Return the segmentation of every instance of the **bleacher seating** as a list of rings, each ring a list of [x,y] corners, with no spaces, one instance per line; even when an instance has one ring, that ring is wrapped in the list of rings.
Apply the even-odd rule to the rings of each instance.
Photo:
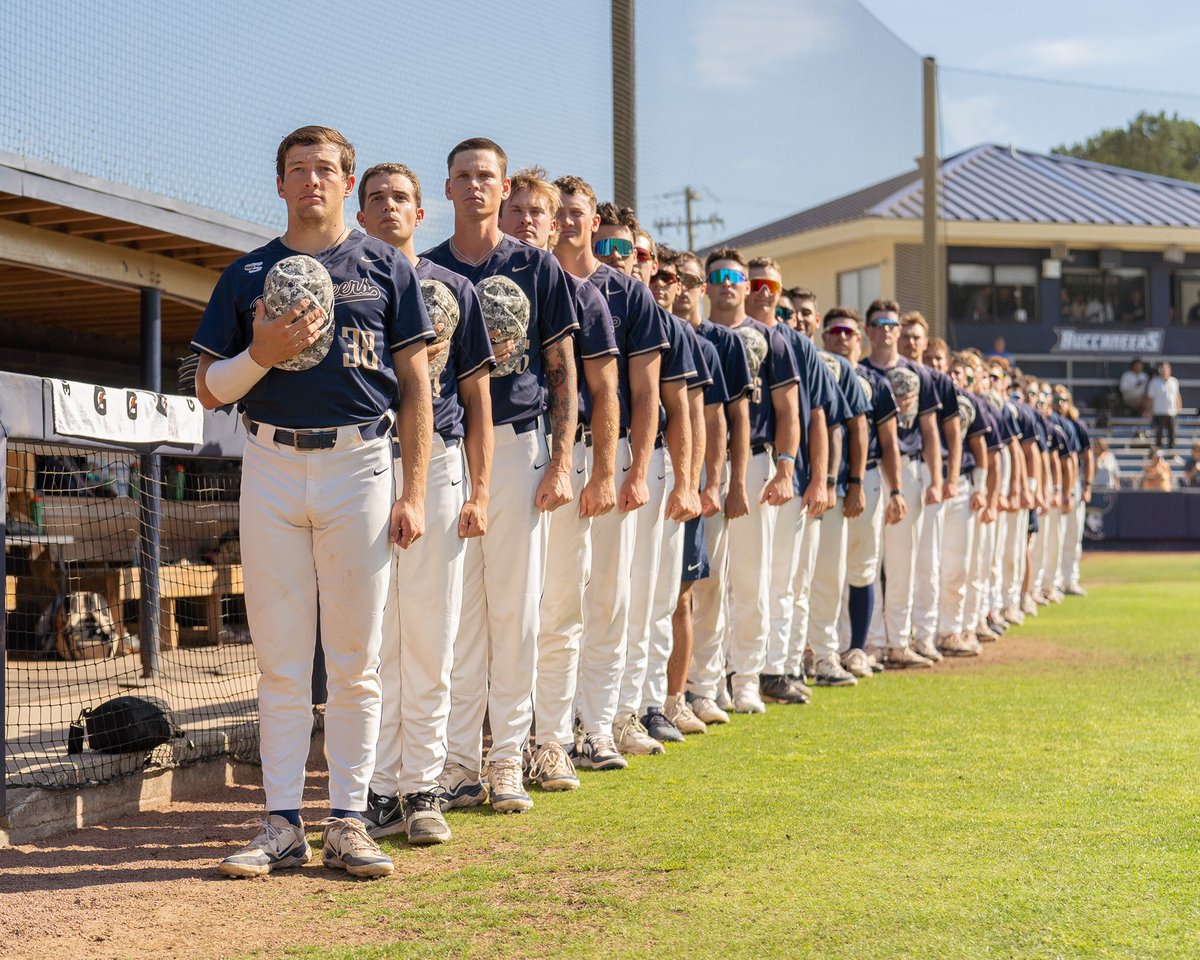
[[[1094,437],[1105,437],[1120,466],[1123,487],[1138,487],[1148,452],[1154,445],[1154,432],[1148,418],[1130,417],[1109,417],[1105,425],[1097,425],[1097,415],[1090,411],[1082,411],[1082,417]],[[1163,453],[1171,464],[1176,488],[1181,487],[1184,477],[1184,464],[1190,455],[1192,441],[1200,438],[1200,416],[1194,411],[1188,411],[1176,419],[1176,444],[1174,448],[1164,448]]]

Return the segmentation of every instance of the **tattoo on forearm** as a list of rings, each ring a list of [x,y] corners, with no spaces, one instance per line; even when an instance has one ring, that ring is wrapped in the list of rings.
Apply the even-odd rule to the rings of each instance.
[[[564,340],[554,345],[546,352],[546,377],[548,389],[553,455],[561,460],[568,457],[574,444],[574,438],[577,404],[574,371]]]

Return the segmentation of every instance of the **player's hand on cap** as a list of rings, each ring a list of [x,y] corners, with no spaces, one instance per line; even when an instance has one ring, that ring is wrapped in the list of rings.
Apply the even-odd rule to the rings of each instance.
[[[623,512],[628,512],[639,508],[648,503],[649,497],[648,486],[644,478],[634,477],[631,473],[622,484],[618,500],[619,509]]]
[[[552,460],[538,486],[535,498],[535,505],[539,511],[550,513],[573,499],[573,492],[570,479],[569,467],[564,469],[560,464]]]
[[[616,507],[617,497],[615,483],[612,477],[604,477],[597,475],[593,475],[584,486],[580,494],[579,515],[582,519],[601,516],[610,512]]]
[[[403,549],[407,549],[423,535],[424,527],[424,508],[422,503],[411,503],[405,500],[396,500],[391,511],[389,537],[390,541],[397,544]]]
[[[463,539],[484,536],[487,531],[487,502],[479,498],[472,498],[465,502],[460,512],[458,527],[458,535]]]
[[[299,301],[295,307],[275,319],[268,319],[263,301],[256,302],[253,326],[253,338],[249,349],[252,359],[260,366],[268,368],[297,356],[319,338],[326,321],[326,314],[320,306],[307,298]]]
[[[517,345],[515,341],[511,340],[503,340],[501,341],[493,341],[492,346],[494,357],[497,365],[511,358],[517,351]]]

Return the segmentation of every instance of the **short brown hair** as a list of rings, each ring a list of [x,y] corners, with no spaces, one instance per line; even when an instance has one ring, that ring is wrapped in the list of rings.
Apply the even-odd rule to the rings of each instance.
[[[493,152],[499,161],[502,176],[507,177],[507,156],[504,150],[492,140],[484,137],[473,137],[462,141],[453,147],[447,157],[447,170],[449,171],[456,156],[460,153],[473,150],[487,150]]]
[[[747,264],[748,268],[772,269],[779,273],[782,273],[778,263],[774,258],[763,256],[751,258]]]
[[[289,150],[298,146],[309,146],[323,144],[330,144],[339,148],[342,171],[347,178],[353,176],[356,156],[354,148],[339,131],[333,128],[319,125],[307,125],[294,130],[282,139],[277,149],[276,162],[277,175],[281,180],[284,176],[286,156]]]
[[[410,180],[413,187],[415,205],[419,208],[422,206],[422,190],[419,178],[407,165],[396,162],[387,162],[373,165],[365,171],[359,181],[357,191],[360,211],[364,208],[367,194],[367,187],[371,177],[398,175],[403,176]]]
[[[944,353],[949,359],[950,353],[947,342],[943,339],[939,337],[928,339],[927,348],[927,352],[937,352]]]
[[[613,226],[622,227],[630,230],[631,236],[634,236],[634,232],[622,218],[622,211],[613,203],[607,201],[598,205],[597,212],[600,218],[600,224],[603,226]]]
[[[892,299],[885,299],[881,298],[873,301],[868,307],[866,311],[866,320],[869,323],[873,315],[878,312],[891,312],[900,313],[900,308],[898,302]]]
[[[709,252],[705,260],[704,269],[706,274],[714,262],[721,260],[730,260],[741,264],[744,268],[748,269],[746,261],[742,253],[737,248],[729,247],[718,247]]]
[[[677,268],[682,262],[686,261],[695,264],[697,268],[703,272],[703,264],[697,254],[689,250],[685,250],[678,253],[675,258]]]
[[[649,237],[640,225],[633,208],[627,206],[619,208],[619,214],[620,223],[628,228],[635,239],[640,234],[644,234]]]
[[[852,320],[858,327],[861,332],[863,324],[862,318],[857,311],[852,308],[844,306],[835,306],[825,313],[823,320],[824,327],[827,328],[833,325],[839,320]]]
[[[930,326],[923,316],[919,311],[914,310],[904,313],[900,318],[901,326],[921,326],[928,335]]]
[[[562,196],[558,187],[549,181],[547,171],[539,166],[522,167],[512,176],[509,200],[520,191],[526,191],[545,200],[551,217],[556,215],[562,205]],[[502,203],[502,209],[507,205],[508,199]]]
[[[785,291],[794,303],[804,300],[812,301],[815,305],[817,302],[816,294],[808,288],[794,287]]]
[[[554,184],[564,196],[582,195],[589,200],[593,211],[597,211],[598,205],[597,197],[593,189],[586,181],[576,176],[567,175],[554,180]]]

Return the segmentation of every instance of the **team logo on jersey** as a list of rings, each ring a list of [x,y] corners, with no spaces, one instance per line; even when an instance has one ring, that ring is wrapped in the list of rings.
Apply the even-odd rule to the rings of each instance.
[[[968,396],[961,394],[957,394],[957,401],[959,414],[963,422],[964,429],[968,429],[974,424],[977,414],[976,408]]]
[[[381,290],[376,285],[366,278],[353,278],[337,284],[334,288],[334,298],[336,302],[358,302],[380,300],[383,295]]]
[[[430,322],[436,334],[433,344],[442,343],[450,339],[458,325],[460,317],[459,305],[456,297],[444,283],[435,279],[427,278],[420,280],[420,288]],[[430,363],[430,375],[434,396],[441,396],[441,377],[446,367],[449,356],[449,349],[444,349]]]
[[[259,261],[257,262],[249,263],[244,266],[244,270],[249,274],[253,274],[261,271],[263,267],[263,261]]]
[[[762,381],[761,372],[768,353],[768,345],[766,339],[759,331],[749,324],[744,324],[733,330],[741,339],[746,352],[748,369],[752,391],[752,403],[761,403],[762,395]]]
[[[903,429],[911,429],[915,423],[919,398],[920,380],[917,374],[904,366],[895,366],[887,372],[886,377],[894,393],[898,410],[898,422]]]
[[[837,357],[833,354],[820,348],[817,352],[820,358],[830,373],[836,383],[840,385],[842,373],[841,365]]]
[[[494,378],[525,372],[529,366],[528,350],[529,342],[527,335],[531,311],[529,299],[521,288],[509,277],[497,275],[482,279],[477,286],[483,316],[489,331],[490,340],[494,345],[509,341],[513,341],[514,349],[512,355],[496,365],[490,376]]]
[[[874,386],[870,378],[860,374],[856,374],[859,383],[868,403],[874,405]]]

